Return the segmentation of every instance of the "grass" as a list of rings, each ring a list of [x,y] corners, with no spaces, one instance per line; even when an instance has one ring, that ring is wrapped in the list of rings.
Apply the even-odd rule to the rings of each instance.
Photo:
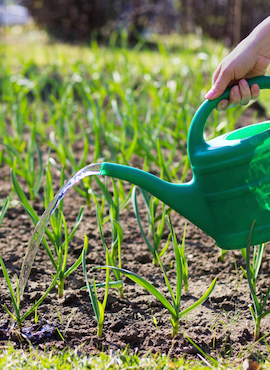
[[[230,369],[241,370],[243,362],[238,359],[232,362],[224,360],[211,362],[211,358],[206,360],[202,356],[198,356],[198,360],[189,360],[184,357],[178,358],[173,358],[159,353],[153,354],[147,353],[143,355],[126,349],[120,352],[116,352],[112,351],[108,354],[101,352],[97,354],[82,355],[79,349],[74,350],[68,349],[61,351],[54,349],[41,352],[31,347],[28,351],[15,349],[10,344],[0,347],[0,368],[3,369],[17,370],[21,369],[26,370],[30,369],[32,370],[55,369],[59,370],[63,369],[67,370],[76,368],[84,370],[88,369],[97,370],[105,369],[116,370],[124,370],[128,369],[139,370],[169,370],[173,369],[184,370],[205,370],[210,368],[214,370]],[[269,361],[260,365],[260,370],[266,370],[270,369]]]
[[[152,49],[142,40],[133,48],[117,47],[112,36],[108,47],[101,46],[93,39],[88,47],[60,44],[44,44],[44,34],[39,38],[36,29],[29,29],[25,38],[15,43],[11,30],[7,30],[6,38],[0,47],[0,166],[5,163],[11,168],[13,184],[9,197],[11,202],[18,195],[24,208],[35,224],[39,220],[29,200],[41,199],[45,207],[54,194],[53,189],[68,179],[82,167],[91,162],[102,162],[106,160],[128,165],[136,157],[145,169],[153,172],[166,180],[175,182],[184,181],[190,168],[186,150],[186,142],[189,125],[196,110],[204,99],[204,95],[210,87],[210,76],[220,60],[227,52],[221,44],[191,34],[184,38],[174,35],[164,40],[158,39],[156,48]],[[172,359],[158,354],[145,356],[123,352],[109,355],[101,352],[98,356],[82,357],[76,352],[68,351],[57,355],[47,352],[40,355],[31,349],[29,354],[4,346],[0,356],[0,368],[109,368],[114,369],[131,368],[146,369],[203,368],[209,366],[201,361],[189,363],[182,359]],[[96,204],[98,211],[98,223],[104,250],[104,259],[121,269],[121,253],[122,231],[119,221],[119,214],[131,198],[136,196],[135,190],[126,191],[121,181],[113,182],[110,190],[96,178],[84,178],[75,188],[88,206]],[[63,254],[63,268],[60,273],[63,278],[71,271],[66,269],[68,243],[78,227],[82,216],[82,209],[78,215],[78,221],[69,235],[61,207],[51,220],[52,231],[47,230],[46,234],[52,244],[52,248],[43,240],[49,258],[57,271],[57,258]],[[157,264],[167,248],[159,250],[164,224],[165,214],[169,212],[163,208],[162,215],[158,214],[158,201],[153,199],[146,202],[153,245],[144,231],[146,243],[153,253],[153,258]],[[206,133],[208,138],[224,133],[232,128],[243,108],[236,108],[225,114],[213,112],[207,124]],[[108,289],[114,283],[106,278],[104,301],[99,303],[95,286],[89,284],[85,263],[83,259],[84,271],[91,302],[96,309],[95,313],[101,334]],[[102,235],[102,225],[107,222],[111,223],[112,247],[108,248]],[[21,320],[18,298],[9,283],[17,320]],[[170,287],[172,299],[179,310],[181,290],[179,283],[176,298]],[[184,259],[184,237],[181,250],[175,242],[175,250],[183,255],[177,258]],[[121,281],[121,270],[115,272],[115,282]],[[95,181],[100,190],[94,194],[91,189]],[[38,42],[28,42],[33,33]],[[120,284],[119,291],[122,296],[125,289]],[[0,215],[0,224],[7,204]],[[177,312],[174,318],[178,329]],[[77,148],[83,148],[78,157]],[[63,283],[60,287],[60,296],[63,292]],[[44,192],[41,183],[46,183]],[[138,202],[134,198],[135,210]],[[125,45],[125,36],[121,42]]]
[[[69,350],[60,352],[56,351],[45,351],[43,354],[31,348],[29,353],[24,351],[14,349],[12,346],[5,346],[0,349],[0,368],[4,369],[28,369],[35,370],[48,369],[67,370],[75,368],[79,370],[90,369],[97,370],[102,369],[119,370],[123,369],[144,370],[190,369],[209,369],[209,366],[202,361],[199,360],[195,362],[183,358],[179,359],[172,359],[166,356],[157,353],[153,355],[149,354],[141,356],[137,353],[133,353],[127,350],[115,353],[112,351],[108,354],[102,353],[95,355],[84,356],[80,354],[79,350]],[[213,369],[219,369],[224,367],[220,365],[212,366]],[[234,370],[241,369],[241,366],[235,366]]]

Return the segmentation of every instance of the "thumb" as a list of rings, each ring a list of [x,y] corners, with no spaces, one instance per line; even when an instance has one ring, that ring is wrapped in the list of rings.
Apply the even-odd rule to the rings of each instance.
[[[224,74],[220,73],[215,80],[210,90],[206,93],[205,98],[211,100],[215,99],[221,96],[227,87],[232,81],[231,79],[226,76],[226,74]]]

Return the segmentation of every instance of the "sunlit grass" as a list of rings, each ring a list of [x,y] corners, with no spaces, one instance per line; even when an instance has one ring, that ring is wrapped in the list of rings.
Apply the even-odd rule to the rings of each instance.
[[[86,369],[99,370],[103,369],[118,370],[130,369],[137,370],[167,370],[171,369],[186,370],[192,369],[195,370],[215,369],[226,369],[232,368],[236,370],[242,369],[242,362],[238,361],[232,364],[223,361],[212,363],[199,359],[196,361],[183,358],[171,358],[168,356],[157,353],[151,354],[140,355],[127,349],[123,351],[114,353],[112,350],[109,354],[101,352],[96,355],[90,355],[86,356],[80,354],[80,349],[63,351],[53,350],[40,352],[31,348],[29,351],[17,350],[12,347],[7,345],[0,348],[0,369],[17,369],[32,370],[55,369],[59,370],[63,369],[67,370],[71,369],[86,370]],[[270,369],[269,365],[260,366],[261,370]]]

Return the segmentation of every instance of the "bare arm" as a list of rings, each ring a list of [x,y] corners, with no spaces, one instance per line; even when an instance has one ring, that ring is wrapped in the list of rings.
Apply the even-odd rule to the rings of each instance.
[[[225,90],[228,86],[236,84],[231,90],[229,100],[221,100],[216,108],[219,110],[224,110],[230,107],[236,106],[238,104],[245,105],[252,99],[258,98],[260,93],[258,84],[253,84],[250,88],[247,83],[246,79],[262,75],[264,75],[270,62],[270,17],[268,17],[255,28],[250,34],[250,35],[235,47],[230,54],[224,58],[214,73],[212,79],[212,87],[205,96],[207,99],[211,100],[219,97]]]

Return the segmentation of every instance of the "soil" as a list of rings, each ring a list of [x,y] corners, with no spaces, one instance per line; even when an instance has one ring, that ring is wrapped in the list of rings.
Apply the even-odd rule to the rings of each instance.
[[[80,289],[86,285],[81,266],[66,280],[64,297],[59,300],[56,287],[38,308],[39,319],[37,326],[31,327],[34,323],[34,313],[23,323],[24,329],[30,327],[28,335],[34,346],[41,350],[55,348],[59,349],[79,347],[82,352],[89,354],[105,351],[123,349],[127,347],[139,353],[158,352],[176,356],[198,357],[198,351],[187,338],[188,337],[206,353],[216,358],[221,356],[234,358],[241,353],[246,357],[251,355],[258,359],[269,355],[267,339],[255,343],[253,336],[254,325],[248,306],[251,302],[247,280],[243,275],[241,266],[246,267],[240,251],[227,251],[222,262],[220,258],[221,250],[216,246],[214,241],[195,226],[175,212],[171,212],[171,218],[179,243],[182,239],[185,223],[187,223],[185,245],[189,272],[188,291],[182,293],[182,310],[188,307],[203,295],[215,277],[219,278],[209,299],[181,320],[179,333],[176,338],[171,339],[171,329],[170,316],[157,299],[127,278],[123,277],[124,285],[124,297],[120,298],[117,289],[110,289],[106,311],[102,338],[97,338],[97,325],[87,291]],[[124,232],[124,239],[122,245],[122,267],[137,273],[145,278],[170,299],[161,269],[152,263],[152,257],[141,235],[131,203],[121,211],[120,222]],[[105,265],[105,256],[97,225],[95,207],[86,205],[85,200],[72,188],[64,198],[64,213],[70,230],[74,224],[80,205],[84,206],[84,219],[69,246],[68,266],[72,264],[78,257],[82,249],[84,232],[89,239],[89,248],[86,260],[89,271],[89,278],[94,277],[90,267],[97,265]],[[24,255],[33,230],[33,224],[20,205],[13,201],[6,214],[0,230],[0,252],[13,282],[15,282],[15,274],[19,275]],[[38,250],[21,305],[23,312],[37,301],[50,283],[54,270],[41,243]],[[0,271],[0,341],[5,344],[8,339],[18,346],[28,347],[27,334],[19,336],[15,331],[7,331],[11,324],[4,309],[4,303],[12,311],[10,296],[2,271]],[[267,243],[258,280],[259,290],[265,292],[270,284],[270,245]],[[9,196],[11,189],[10,169],[3,163],[1,168],[0,189],[0,199]],[[171,244],[162,259],[173,287],[175,288],[176,276],[173,264],[174,256]],[[261,321],[261,335],[270,333],[270,322],[268,316]],[[111,242],[110,226],[108,222],[102,229],[108,246]],[[148,230],[142,198],[138,196],[142,213],[144,229]],[[39,216],[43,211],[42,203],[37,199],[32,203]],[[54,173],[55,190],[59,189],[60,179],[59,173]],[[95,271],[96,282],[104,281],[104,276],[101,271]],[[161,248],[165,245],[168,234],[167,226],[162,239]],[[135,157],[132,164],[142,168],[143,162]],[[65,330],[64,339],[60,337],[56,328],[61,332]],[[104,292],[99,288],[98,293],[101,300]],[[98,189],[97,184],[93,180],[93,188]],[[126,190],[130,188],[130,184],[125,184]],[[269,302],[265,309],[270,309]]]

